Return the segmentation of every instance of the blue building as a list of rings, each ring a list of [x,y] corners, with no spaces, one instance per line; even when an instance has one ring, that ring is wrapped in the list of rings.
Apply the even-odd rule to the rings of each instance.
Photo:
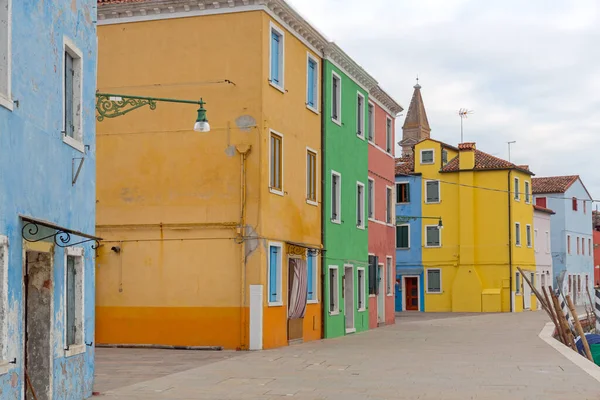
[[[587,289],[593,294],[594,279],[592,216],[592,198],[579,176],[569,176],[543,177],[532,179],[532,189],[536,205],[554,210],[555,214],[551,216],[551,241],[553,272],[553,287],[559,288],[571,296],[576,305],[581,305],[587,302]]]
[[[31,394],[34,390],[38,399],[82,399],[92,395],[94,364],[94,312],[95,206],[95,118],[96,63],[96,0],[50,1],[26,0],[0,0],[0,398],[5,399],[33,398]]]
[[[397,219],[396,232],[396,287],[395,308],[396,312],[405,311],[424,311],[424,275],[422,261],[422,222],[420,218],[409,218],[413,217],[420,217],[422,213],[421,204],[421,175],[413,173],[414,167],[414,161],[412,155],[396,159],[396,174],[395,178],[396,188],[396,215]]]

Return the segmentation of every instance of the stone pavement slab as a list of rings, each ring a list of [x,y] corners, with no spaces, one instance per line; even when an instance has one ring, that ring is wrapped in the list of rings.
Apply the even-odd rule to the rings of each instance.
[[[370,400],[393,399],[511,399],[600,399],[600,383],[594,379],[537,336],[548,319],[541,311],[515,314],[483,314],[429,319],[426,315],[411,317],[410,321],[399,318],[397,324],[354,335],[261,352],[233,353],[233,357],[196,368],[108,391],[104,395],[110,399],[254,399],[269,400],[287,398],[305,400],[355,399]]]

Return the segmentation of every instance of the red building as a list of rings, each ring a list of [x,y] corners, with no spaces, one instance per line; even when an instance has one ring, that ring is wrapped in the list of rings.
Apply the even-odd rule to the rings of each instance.
[[[370,275],[370,279],[375,278],[378,285],[369,293],[369,329],[395,322],[394,298],[395,292],[395,190],[395,118],[404,109],[380,88],[376,87],[371,92],[369,97],[368,112],[369,122],[367,139],[369,143],[368,160],[368,174],[369,178],[367,191],[368,201],[368,216]]]

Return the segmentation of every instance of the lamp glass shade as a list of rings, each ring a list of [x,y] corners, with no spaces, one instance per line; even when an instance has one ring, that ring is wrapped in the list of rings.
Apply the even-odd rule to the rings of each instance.
[[[210,130],[210,126],[208,122],[206,121],[196,121],[194,125],[194,131],[201,132],[209,132]]]

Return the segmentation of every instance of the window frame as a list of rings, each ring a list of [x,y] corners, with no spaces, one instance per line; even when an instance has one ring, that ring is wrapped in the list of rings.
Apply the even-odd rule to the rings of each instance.
[[[426,282],[425,283],[425,289],[427,294],[442,294],[443,292],[442,277],[442,269],[440,268],[426,268],[425,275]],[[433,291],[429,289],[429,272],[432,271],[438,271],[439,273],[439,291]]]
[[[513,184],[514,196],[514,200],[516,201],[520,201],[520,180],[518,177],[514,177]]]
[[[85,153],[83,130],[83,98],[84,68],[83,53],[68,36],[63,36],[62,77],[62,136],[63,142],[82,153]],[[74,70],[73,83],[73,137],[67,135],[66,118],[66,105],[67,99],[65,74],[66,62],[66,56],[67,52],[73,60],[73,72]]]
[[[578,235],[576,238],[576,255],[580,255],[580,238]]]
[[[313,299],[309,298],[309,294],[307,292],[307,304],[318,304],[319,302],[319,257],[315,255],[310,255],[311,251],[307,249],[307,255],[306,253],[307,261],[307,269],[310,267],[308,262],[309,258],[313,258],[313,263],[312,267],[313,271]],[[308,286],[307,289],[308,291]]]
[[[341,215],[342,211],[341,207],[342,193],[341,187],[342,183],[342,174],[334,170],[330,171],[331,186],[330,217],[330,221],[337,224],[341,224]],[[334,188],[333,180],[334,175],[338,177],[338,187],[335,193],[333,193]],[[336,199],[337,209],[337,215],[334,219],[333,213],[334,215],[333,204],[334,204],[333,199],[334,195]]]
[[[270,129],[269,144],[269,191],[274,194],[281,196],[284,196],[284,156],[284,147],[283,143],[284,139],[284,135],[283,134],[272,129]],[[273,156],[274,156],[272,143],[272,139],[273,135],[279,137],[280,144],[279,167],[279,172],[280,188],[274,187],[271,179],[271,175],[273,166]]]
[[[534,252],[537,253],[539,252],[539,248],[538,233],[538,229],[534,229],[534,238],[533,242],[534,246]]]
[[[366,291],[367,291],[366,282],[366,272],[364,267],[357,267],[357,285],[358,289],[357,300],[358,306],[357,311],[366,311],[366,306],[368,302],[368,297]],[[361,293],[362,295],[362,308],[361,305]],[[362,283],[361,280],[361,271],[362,273]]]
[[[583,236],[581,239],[581,255],[584,255],[585,257],[585,239]]]
[[[270,20],[269,39],[269,83],[272,87],[285,94],[285,31]],[[280,59],[278,64],[280,76],[279,83],[274,82],[273,77],[273,72],[272,68],[273,64],[273,55],[272,38],[273,32],[277,33],[280,37],[279,48],[280,46]]]
[[[545,231],[545,238],[546,244],[545,249],[545,253],[548,254],[550,253],[550,238],[549,231]]]
[[[533,241],[532,234],[532,227],[530,224],[526,224],[526,244],[528,248],[532,248]]]
[[[435,162],[435,149],[429,148],[431,149],[421,149],[419,155],[420,153],[419,159],[419,163],[422,165],[433,165]],[[423,153],[427,153],[425,152],[431,152],[432,154],[432,161],[430,162],[423,162]]]
[[[356,185],[356,215],[357,219],[356,224],[357,228],[361,229],[365,229],[365,217],[366,213],[365,202],[365,184],[357,180]],[[359,188],[363,189],[359,195]],[[359,222],[358,218],[359,213],[361,217]],[[363,195],[361,200],[360,195]]]
[[[578,212],[578,199],[576,197],[572,197],[572,211]]]
[[[438,180],[424,180],[424,185],[425,193],[424,200],[425,204],[440,204],[441,202],[441,188],[440,181]],[[428,201],[427,194],[427,184],[430,182],[437,182],[438,190],[438,200],[436,201]]]
[[[367,139],[369,143],[375,145],[376,139],[375,134],[376,136],[376,109],[374,103],[368,100],[367,113]],[[372,109],[372,115],[369,114]]]
[[[521,225],[520,222],[515,222],[515,227],[514,225],[515,231],[515,246],[517,247],[521,247],[522,245],[521,229]]]
[[[395,276],[393,263],[393,257],[391,256],[386,256],[386,296],[389,297],[393,296],[394,288],[393,282],[395,281],[394,276]]]
[[[394,206],[393,208],[394,200],[394,193],[393,188],[387,185],[386,186],[386,221],[385,219],[386,224],[391,225],[394,223]]]
[[[320,89],[319,81],[320,73],[320,64],[318,59],[309,52],[307,52],[307,76],[306,99],[306,107],[311,111],[319,115],[320,101],[319,91]],[[313,85],[314,85],[313,89],[314,99],[312,99],[314,104],[313,106],[310,105],[309,90],[311,83],[309,77],[310,63],[315,62],[315,72]]]
[[[336,265],[329,265],[328,268],[328,276],[327,274],[329,284],[329,288],[327,296],[328,304],[328,311],[329,315],[339,315],[340,311],[340,304],[339,295],[340,297],[339,288],[340,284],[339,283],[339,267]],[[334,272],[335,281],[336,283],[335,287],[331,287],[331,273]],[[332,301],[332,297],[335,301],[335,306],[333,310],[331,309]]]
[[[3,320],[0,320],[0,344],[4,344],[0,348],[0,376],[8,372],[11,366],[8,362],[8,311],[9,306],[8,301],[8,269],[10,253],[9,252],[9,241],[8,236],[0,235],[0,252],[2,255],[0,266],[0,305],[5,311],[5,315]]]
[[[396,194],[396,200],[395,204],[409,204],[410,202],[410,182],[406,181],[395,182]],[[398,194],[401,192],[398,190],[398,186],[401,185],[407,185],[408,189],[408,199],[407,201],[399,202],[398,199]]]
[[[567,254],[571,255],[571,235],[567,235]]]
[[[535,204],[539,206],[540,207],[547,208],[547,197],[545,196],[535,197]],[[544,205],[538,204],[538,201],[539,199],[541,204],[542,200]]]
[[[531,194],[530,196],[531,185],[529,181],[524,181],[525,202],[527,204],[531,204]]]
[[[405,223],[405,224],[396,225],[396,238],[395,245],[397,250],[409,250],[410,248],[410,236],[411,228],[409,223]],[[407,247],[398,247],[398,228],[402,228],[403,227],[407,227]]]
[[[367,195],[368,203],[367,208],[367,212],[368,220],[373,221],[377,220],[376,219],[375,194],[375,181],[373,178],[369,177],[368,178]],[[369,194],[369,190],[370,186],[372,189]],[[372,183],[372,188],[371,186]]]
[[[517,271],[516,270],[515,277],[515,295],[522,295],[521,287],[522,283],[522,279],[521,274]]]
[[[76,355],[81,354],[86,352],[85,337],[86,330],[85,317],[85,255],[83,247],[66,247],[64,250],[64,289],[62,306],[64,311],[64,317],[65,319],[63,337],[63,347],[65,357],[70,357]],[[75,327],[81,326],[81,333],[75,337],[75,344],[69,345],[67,342],[67,331],[68,309],[67,298],[68,282],[67,278],[68,258],[73,257],[78,260],[74,266],[76,272],[76,276],[79,275],[80,283],[81,287],[79,308],[77,305],[77,292],[75,295]],[[77,287],[76,283],[74,291]]]
[[[307,146],[306,150],[306,202],[311,205],[318,206],[318,187],[317,180],[319,175],[318,172],[318,152],[315,150]],[[313,179],[314,191],[314,199],[310,197],[309,180],[309,155],[314,155],[314,167],[313,171],[314,175]]]
[[[366,106],[366,97],[359,91],[357,91],[356,104],[356,110],[357,114],[356,119],[356,134],[359,139],[365,140],[365,130],[366,126],[365,122]]]
[[[267,283],[266,287],[267,291],[267,302],[269,307],[278,307],[283,306],[283,296],[282,292],[283,282],[282,276],[283,270],[283,243],[279,242],[269,241],[267,247],[268,251],[267,256]],[[278,273],[276,279],[277,288],[275,301],[271,301],[271,267],[270,269],[271,261],[271,250],[272,246],[279,249],[278,256],[278,266],[276,266]]]
[[[13,111],[14,105],[12,98],[12,0],[7,0],[6,15],[6,33],[7,31],[6,40],[6,69],[5,73],[6,83],[6,93],[0,92],[0,105],[10,111]]]
[[[442,231],[439,227],[438,225],[425,225],[424,228],[424,243],[426,248],[441,248],[442,246]],[[435,246],[436,245],[429,245],[427,239],[427,234],[428,228],[434,228],[438,231],[439,239],[439,245]]]
[[[331,84],[332,99],[331,100],[331,119],[336,125],[342,126],[342,108],[341,104],[342,98],[342,81],[341,76],[334,71],[332,71]],[[338,87],[336,92],[333,84],[334,80],[338,80]],[[337,96],[337,102],[333,101]],[[337,118],[334,117],[334,114],[337,114]]]
[[[446,149],[442,149],[442,166],[445,166],[448,162],[448,151]]]
[[[387,114],[386,116],[386,151],[389,155],[393,153],[394,142],[393,121]]]
[[[591,256],[592,254],[592,239],[590,238],[588,238],[588,256]]]

